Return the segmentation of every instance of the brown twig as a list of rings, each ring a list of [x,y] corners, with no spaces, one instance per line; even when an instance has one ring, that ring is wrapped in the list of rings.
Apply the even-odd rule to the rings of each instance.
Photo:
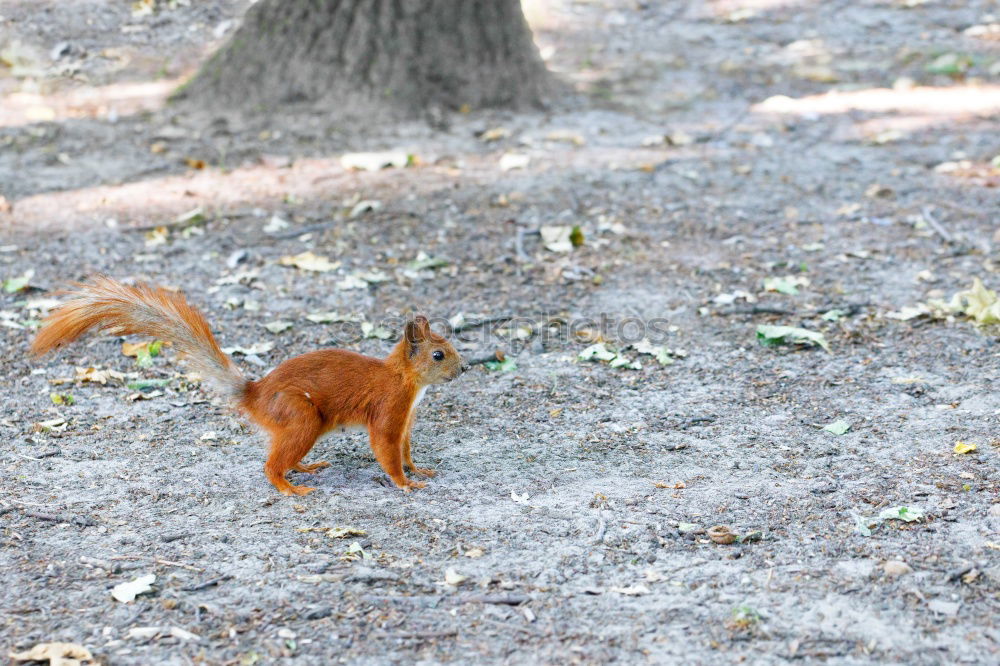
[[[459,601],[465,603],[476,603],[498,605],[518,606],[530,601],[530,597],[523,595],[472,595],[460,598]]]
[[[773,306],[761,305],[752,305],[754,306],[735,307],[725,310],[719,310],[714,313],[721,316],[741,315],[750,314],[796,315],[796,311]]]
[[[953,243],[953,237],[936,219],[933,215],[932,210],[930,206],[923,206],[922,213],[924,218],[928,224],[946,243]]]
[[[515,238],[515,249],[518,261],[522,263],[531,262],[531,257],[524,251],[524,237],[528,235],[540,235],[540,230],[530,230],[518,227]]]
[[[183,591],[192,592],[203,590],[217,585],[222,582],[232,579],[232,575],[228,574],[216,577],[195,585],[179,588]]]
[[[182,568],[184,569],[201,573],[205,571],[205,569],[181,563],[158,558],[153,558],[154,562],[161,565]]]
[[[492,624],[496,626],[501,627],[510,631],[521,632],[528,635],[537,637],[543,635],[542,633],[523,627],[516,626],[511,624],[483,617],[484,618],[477,618],[477,621]]]
[[[475,359],[471,359],[468,363],[469,366],[485,364],[491,362],[503,362],[505,359],[505,353],[498,348],[492,355]]]
[[[45,521],[49,521],[59,523],[66,523],[75,524],[82,527],[92,526],[96,526],[98,523],[91,518],[84,516],[75,516],[69,517],[62,515],[53,514],[36,511],[28,509],[22,509],[22,513],[26,516]]]
[[[153,231],[160,228],[164,228],[171,230],[202,226],[206,225],[209,221],[208,217],[203,211],[200,217],[196,216],[192,219],[185,219],[155,224],[132,227],[125,227],[120,230],[124,232],[141,232],[143,233]]]
[[[428,640],[452,637],[458,635],[458,629],[453,630],[435,631],[400,632],[401,633],[383,633],[376,635],[380,638],[387,639],[405,639]]]
[[[457,326],[452,326],[452,333],[458,333],[478,327],[496,323],[506,322],[514,318],[514,315],[499,315],[462,323]]]
[[[871,306],[870,301],[861,303],[837,304],[826,304],[812,311],[805,312],[765,305],[740,306],[717,311],[714,313],[721,316],[765,314],[792,316],[815,316],[834,309],[844,310],[846,316],[852,316],[859,313],[863,308]]]
[[[322,231],[332,227],[339,223],[339,219],[334,221],[326,222],[314,224],[287,230],[267,233],[267,237],[275,239],[283,239],[296,238],[304,234],[318,231]]]

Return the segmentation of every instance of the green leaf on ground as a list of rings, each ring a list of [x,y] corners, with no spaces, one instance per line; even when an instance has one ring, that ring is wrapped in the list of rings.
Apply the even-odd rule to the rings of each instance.
[[[501,361],[488,361],[484,364],[487,369],[497,372],[511,372],[517,369],[516,361],[512,357],[508,357]]]
[[[859,515],[854,514],[855,526],[856,531],[863,536],[870,537],[872,534],[869,524],[870,524],[868,520]]]
[[[831,433],[835,435],[843,435],[850,429],[851,425],[850,423],[842,419],[838,419],[824,427],[823,430]]]
[[[156,388],[164,387],[170,383],[171,379],[142,379],[131,382],[126,385],[128,389],[139,391],[144,391]]]
[[[578,355],[578,359],[582,361],[596,360],[597,361],[610,361],[617,357],[617,354],[607,349],[603,343],[596,343],[582,350]]]
[[[821,317],[824,320],[833,322],[837,321],[847,315],[847,311],[839,309],[831,309],[823,314]]]
[[[63,394],[52,392],[54,393],[50,393],[50,399],[54,405],[72,405],[76,402],[74,398],[70,393]]]
[[[976,63],[972,55],[949,52],[940,55],[925,66],[925,71],[932,74],[957,75],[964,73]]]
[[[764,346],[774,346],[782,344],[800,344],[812,346],[819,346],[830,353],[829,344],[822,333],[801,328],[787,326],[759,325],[756,330],[757,340]]]
[[[961,313],[975,320],[977,324],[988,325],[1000,323],[1000,301],[996,292],[985,288],[980,278],[974,278],[972,286],[969,290],[959,292],[953,296],[948,307],[954,312]]]
[[[361,322],[361,328],[362,336],[366,339],[374,338],[386,340],[392,337],[392,333],[384,327],[377,326],[369,322]]]
[[[924,516],[924,512],[920,509],[915,507],[899,506],[885,508],[878,514],[877,519],[881,521],[893,519],[898,520],[902,520],[906,522],[913,522],[921,520]]]
[[[782,293],[788,295],[794,295],[798,294],[798,286],[806,287],[810,284],[809,280],[805,277],[788,275],[786,276],[765,278],[763,283],[765,291]]]
[[[451,262],[445,258],[428,256],[425,252],[420,252],[416,258],[408,264],[408,268],[415,270],[421,270],[434,269],[450,265]]]
[[[270,332],[274,334],[278,334],[293,327],[293,323],[288,321],[272,321],[263,325]]]
[[[22,290],[26,288],[34,274],[34,270],[28,270],[21,276],[4,280],[2,286],[5,293],[14,293]]]

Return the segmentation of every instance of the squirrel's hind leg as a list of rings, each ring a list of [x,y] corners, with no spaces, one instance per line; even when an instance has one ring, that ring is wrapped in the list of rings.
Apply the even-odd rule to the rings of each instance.
[[[324,464],[301,465],[301,460],[313,446],[320,432],[320,425],[318,420],[314,423],[299,423],[293,428],[288,428],[272,431],[271,449],[265,467],[265,475],[278,491],[285,495],[306,495],[316,488],[304,486],[294,486],[285,478],[287,473],[295,468],[301,471],[313,471],[320,468],[315,466]]]

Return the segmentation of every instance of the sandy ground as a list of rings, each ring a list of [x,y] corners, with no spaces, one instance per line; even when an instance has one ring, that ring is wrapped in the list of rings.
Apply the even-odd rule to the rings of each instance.
[[[2,280],[32,272],[29,291],[0,294],[0,361],[5,405],[0,422],[0,648],[20,651],[49,640],[79,643],[108,664],[271,663],[996,663],[1000,658],[1000,499],[998,493],[1000,349],[996,332],[964,321],[893,320],[888,313],[967,288],[975,276],[998,289],[997,126],[1000,57],[991,2],[567,2],[526,5],[548,64],[581,92],[545,115],[474,112],[428,125],[350,130],[321,115],[242,125],[185,118],[161,106],[166,93],[238,23],[243,2],[165,3],[159,13],[135,17],[125,2],[6,2],[0,8],[0,51],[17,41],[21,69],[0,68],[0,270]],[[305,498],[280,497],[263,477],[264,442],[195,381],[168,349],[145,369],[121,353],[121,339],[94,336],[41,361],[26,355],[34,326],[59,288],[95,272],[181,287],[206,313],[224,346],[274,345],[235,359],[254,377],[292,355],[332,343],[384,355],[392,340],[360,339],[358,323],[315,323],[307,315],[328,312],[379,324],[414,309],[435,317],[518,316],[520,324],[466,330],[455,343],[471,359],[504,347],[518,367],[506,373],[478,367],[457,382],[431,390],[420,408],[414,439],[416,460],[439,471],[425,489],[406,495],[386,485],[362,434],[338,435],[320,442],[309,457],[334,463],[305,481],[319,490]],[[687,353],[668,365],[627,349],[638,370],[579,360],[583,329],[621,350],[642,320],[653,343]],[[415,154],[418,165],[372,173],[344,170],[343,152],[389,148]],[[757,324],[791,325],[824,333],[831,349],[759,346]],[[533,231],[580,224],[586,243],[570,252],[552,252]],[[342,264],[328,273],[280,266],[280,258],[309,250]],[[127,604],[112,598],[111,587],[153,573],[152,591]],[[805,278],[794,295],[766,291],[765,278]],[[923,517],[912,522],[867,520],[900,505]],[[349,290],[347,277],[374,271],[389,279]],[[79,380],[77,367],[114,371],[104,384]],[[741,540],[723,546],[705,532],[725,524]],[[525,169],[500,170],[505,152],[529,156]],[[422,255],[448,260],[442,268],[413,268]],[[838,419],[851,425],[842,436],[821,429]],[[274,320],[292,323],[278,334],[264,327]],[[954,454],[958,441],[977,445],[972,453]],[[378,201],[375,211],[354,211],[360,201]]]

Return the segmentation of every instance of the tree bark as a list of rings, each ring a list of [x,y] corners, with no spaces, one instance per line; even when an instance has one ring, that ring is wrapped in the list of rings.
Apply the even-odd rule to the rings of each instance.
[[[498,107],[520,108],[540,106],[552,81],[538,53],[518,0],[260,0],[249,10],[242,25],[231,38],[174,97],[211,111],[236,111],[251,115],[271,113],[291,105],[318,107],[336,116],[370,118],[372,114],[411,118],[433,110]]]

